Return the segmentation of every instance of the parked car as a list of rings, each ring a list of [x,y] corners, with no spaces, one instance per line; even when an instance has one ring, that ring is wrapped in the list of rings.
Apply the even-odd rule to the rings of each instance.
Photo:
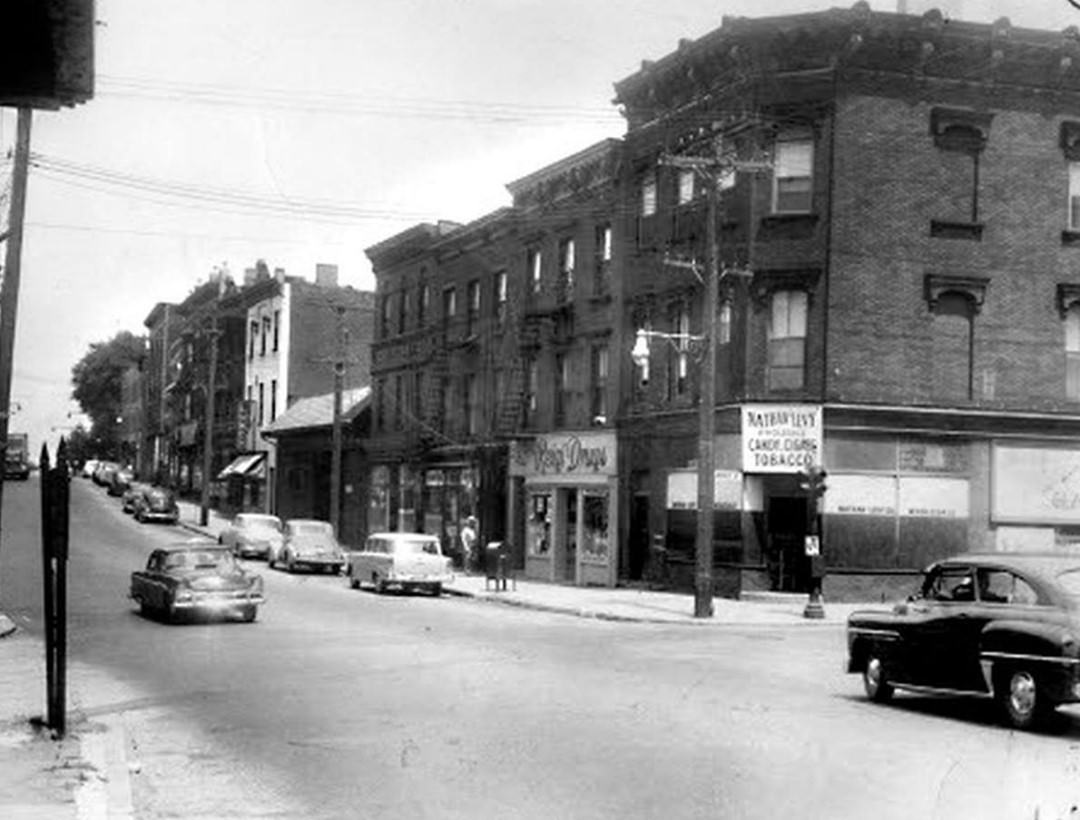
[[[130,487],[131,483],[134,479],[134,471],[128,468],[120,468],[110,473],[107,486],[107,491],[108,495],[116,497],[122,497],[126,490]]]
[[[347,574],[351,588],[359,588],[362,583],[371,583],[377,592],[382,593],[391,585],[406,591],[418,589],[426,590],[435,595],[441,594],[443,584],[451,581],[453,577],[450,558],[443,555],[439,538],[433,535],[400,532],[371,534],[366,538],[362,549],[348,553]]]
[[[285,522],[282,542],[280,546],[271,545],[268,557],[268,565],[272,567],[283,564],[290,573],[300,568],[305,568],[318,571],[325,570],[339,574],[345,563],[345,556],[336,538],[332,527],[328,522],[311,519],[291,519]]]
[[[83,477],[92,479],[100,462],[98,459],[88,459],[83,465],[81,472]]]
[[[189,543],[156,549],[151,552],[144,570],[134,571],[131,576],[130,596],[139,606],[144,615],[160,615],[172,620],[184,613],[218,614],[238,617],[247,622],[255,621],[258,606],[264,602],[262,578],[245,570],[228,549],[207,541],[203,543]]]
[[[268,558],[272,545],[276,545],[276,551],[280,553],[283,543],[282,520],[274,515],[254,513],[239,513],[221,531],[218,538],[219,544],[229,547],[236,556],[242,558],[251,557]]]
[[[134,513],[138,499],[144,490],[148,489],[150,485],[143,483],[132,481],[121,497],[123,513]]]
[[[877,702],[889,701],[896,688],[995,698],[1008,725],[1022,730],[1040,726],[1059,704],[1080,701],[1080,555],[991,553],[961,555],[930,565],[917,592],[888,612],[856,611],[849,616],[847,627],[848,672],[861,673],[867,697]]]
[[[112,476],[120,467],[119,463],[108,461],[101,461],[98,464],[93,475],[94,482],[100,486],[108,486]]]
[[[139,523],[152,522],[162,522],[176,524],[179,520],[179,508],[175,496],[171,490],[158,487],[147,487],[134,499],[133,512],[134,516]]]

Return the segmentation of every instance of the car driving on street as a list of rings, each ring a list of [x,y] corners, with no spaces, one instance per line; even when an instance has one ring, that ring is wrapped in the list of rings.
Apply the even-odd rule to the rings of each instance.
[[[264,602],[262,578],[245,570],[236,560],[230,551],[211,542],[201,543],[188,543],[152,550],[144,570],[132,572],[129,596],[140,606],[142,614],[157,614],[172,620],[184,613],[218,614],[238,617],[247,623],[255,620],[258,606]]]
[[[963,694],[996,699],[1007,724],[1021,730],[1043,725],[1058,705],[1080,701],[1080,555],[992,553],[961,555],[930,565],[917,592],[889,612],[855,611],[847,623],[848,672],[861,673],[867,697],[880,703],[890,699],[896,688],[943,694]]]

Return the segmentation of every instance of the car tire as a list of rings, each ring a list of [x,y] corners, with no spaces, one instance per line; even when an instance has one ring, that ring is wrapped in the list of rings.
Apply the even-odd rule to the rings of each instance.
[[[241,611],[241,620],[245,623],[251,623],[255,621],[257,616],[257,605],[247,605]]]
[[[434,583],[428,588],[431,594],[436,597],[440,597],[442,593],[442,583]]]
[[[376,573],[373,573],[372,579],[375,591],[377,594],[381,595],[385,593],[387,588],[386,582]]]
[[[997,677],[997,684],[995,688],[1005,721],[1009,727],[1019,730],[1029,730],[1043,724],[1049,713],[1053,711],[1053,704],[1046,700],[1037,676],[1025,667],[1015,667],[1006,670]]]
[[[286,571],[291,574],[294,574],[296,570],[296,565],[291,555],[286,557]]]
[[[874,653],[870,653],[866,659],[863,671],[863,683],[867,697],[872,701],[878,703],[888,702],[894,694],[894,688],[887,680],[881,658]]]

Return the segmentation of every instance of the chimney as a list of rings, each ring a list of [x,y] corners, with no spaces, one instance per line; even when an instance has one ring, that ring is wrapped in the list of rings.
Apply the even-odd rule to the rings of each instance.
[[[338,283],[338,267],[336,264],[316,263],[316,285],[323,287],[337,287]]]
[[[284,283],[286,276],[285,269],[281,267],[274,268],[274,279],[279,283]]]
[[[253,266],[245,269],[244,273],[243,282],[244,286],[246,287],[254,284],[256,280],[256,270]]]

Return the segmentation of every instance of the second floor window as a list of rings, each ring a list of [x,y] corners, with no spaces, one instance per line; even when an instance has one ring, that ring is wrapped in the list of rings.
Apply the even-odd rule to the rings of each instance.
[[[252,359],[254,358],[257,339],[259,331],[259,325],[257,321],[251,321],[249,331],[250,331],[249,340],[249,351],[248,358]]]
[[[444,326],[450,324],[456,316],[457,309],[456,304],[456,290],[452,287],[443,290],[443,320]]]
[[[467,285],[467,334],[471,336],[477,332],[477,327],[479,319],[481,303],[481,289],[479,280],[470,280]]]
[[[476,374],[470,374],[465,377],[465,415],[467,427],[466,431],[469,436],[477,436],[480,432],[480,380]]]
[[[568,301],[572,299],[573,293],[576,248],[574,239],[568,238],[559,241],[559,272],[558,293],[559,301]]]
[[[493,290],[494,292],[494,317],[497,324],[501,326],[505,323],[507,310],[508,288],[507,272],[503,271],[495,273]]]
[[[808,296],[805,291],[781,290],[772,294],[768,331],[768,389],[772,391],[796,390],[804,388],[805,366],[805,348],[807,325]]]
[[[649,217],[655,215],[657,208],[657,181],[655,172],[650,172],[642,179],[640,193],[640,215],[643,217]]]
[[[530,294],[537,295],[541,292],[542,276],[542,255],[540,250],[535,248],[529,250],[527,254],[527,264],[530,287]]]
[[[717,344],[724,345],[731,343],[732,327],[732,306],[730,301],[722,301],[718,315],[717,334]]]
[[[388,293],[381,297],[381,305],[379,326],[380,338],[385,338],[389,336],[391,324],[390,322],[391,312],[391,297]]]
[[[402,291],[398,300],[398,333],[401,334],[407,332],[410,295],[408,291]]]
[[[271,318],[267,316],[262,318],[262,332],[260,348],[260,355],[265,355],[267,351],[267,343],[271,334]]]
[[[674,345],[669,347],[668,386],[668,400],[683,396],[688,392],[689,356],[690,347],[688,336],[690,332],[690,321],[688,305],[681,303],[676,308],[672,317],[673,333],[680,337],[675,340]]]
[[[592,348],[591,355],[591,386],[590,409],[591,421],[595,424],[602,424],[607,422],[607,394],[608,372],[608,347],[604,345],[599,345]]]
[[[679,205],[687,204],[693,201],[695,194],[695,171],[691,168],[680,168],[678,172],[677,185],[678,183],[678,192],[677,201]]]
[[[392,421],[393,429],[397,430],[402,428],[404,404],[403,401],[403,394],[404,386],[401,374],[394,376],[394,402],[392,410]]]
[[[270,395],[270,415],[269,420],[272,422],[277,418],[277,387],[278,383],[276,379],[271,380]]]
[[[567,354],[557,354],[555,361],[555,373],[556,379],[555,396],[554,423],[557,428],[566,425],[570,402],[570,360]]]
[[[534,356],[526,362],[525,392],[523,397],[524,411],[524,422],[526,427],[530,427],[536,424],[538,408],[539,374],[538,362]]]
[[[440,385],[442,405],[442,412],[440,417],[441,425],[441,430],[444,434],[451,435],[454,433],[454,423],[456,408],[453,387],[453,380],[449,377],[443,377]]]
[[[430,308],[430,286],[426,283],[422,283],[419,287],[417,298],[417,326],[422,327],[426,321]]]
[[[424,406],[423,401],[424,375],[423,371],[414,372],[413,381],[411,414],[415,420],[423,421]]]
[[[777,142],[775,148],[773,175],[773,213],[809,213],[812,209],[812,185],[813,143],[810,137],[793,139],[783,139]]]
[[[600,225],[596,231],[596,262],[594,288],[594,293],[600,295],[608,293],[611,285],[611,272],[613,248],[612,243],[612,229],[610,225]]]

